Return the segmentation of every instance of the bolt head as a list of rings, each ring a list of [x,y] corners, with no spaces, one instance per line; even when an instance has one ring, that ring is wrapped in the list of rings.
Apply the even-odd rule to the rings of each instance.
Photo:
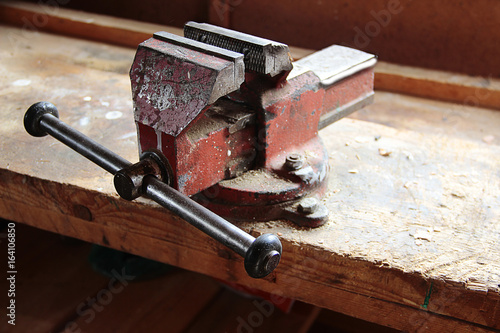
[[[26,112],[24,116],[24,126],[27,132],[31,135],[37,137],[42,137],[48,134],[40,125],[40,121],[46,114],[50,114],[57,118],[59,117],[58,111],[56,107],[52,103],[46,102],[37,102],[30,107]]]
[[[301,155],[297,153],[291,153],[293,154],[289,154],[286,158],[285,164],[288,169],[292,170],[296,170],[300,169],[303,165],[304,161],[302,155]]]
[[[264,259],[264,266],[266,271],[271,272],[277,267],[280,261],[280,257],[281,257],[280,253],[278,251],[272,250],[274,251],[269,252]]]
[[[314,213],[317,209],[319,205],[318,199],[314,198],[304,198],[299,202],[298,209],[300,213],[306,214],[310,214]]]

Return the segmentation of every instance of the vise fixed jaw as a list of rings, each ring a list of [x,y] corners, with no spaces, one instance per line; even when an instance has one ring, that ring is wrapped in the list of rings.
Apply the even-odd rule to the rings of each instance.
[[[260,221],[279,219],[289,219],[300,225],[314,227],[326,223],[329,211],[319,201],[327,186],[328,154],[318,134],[318,130],[373,101],[373,70],[376,60],[373,55],[340,46],[333,46],[293,63],[287,45],[212,25],[189,22],[184,27],[185,38],[160,32],[140,45],[130,72],[135,115],[141,152],[153,149],[161,151],[170,163],[172,186],[182,193],[191,197],[231,221],[243,220]],[[289,162],[296,156],[300,161],[295,163]]]

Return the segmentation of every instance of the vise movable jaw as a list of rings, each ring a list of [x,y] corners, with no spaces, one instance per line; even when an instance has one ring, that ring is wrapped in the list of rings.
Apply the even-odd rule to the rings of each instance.
[[[373,55],[340,46],[333,46],[293,63],[287,45],[210,25],[190,22],[184,26],[185,38],[161,31],[139,45],[130,73],[135,119],[137,127],[140,152],[156,149],[162,151],[169,163],[171,186],[229,220],[261,220],[289,219],[303,226],[319,226],[328,220],[328,209],[319,201],[327,186],[328,155],[318,134],[318,130],[370,103],[373,98],[373,70],[376,60]]]

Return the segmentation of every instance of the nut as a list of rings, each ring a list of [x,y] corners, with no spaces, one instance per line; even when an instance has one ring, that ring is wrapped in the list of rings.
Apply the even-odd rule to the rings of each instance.
[[[296,170],[300,169],[303,165],[304,162],[303,159],[302,155],[301,155],[297,153],[291,153],[293,154],[289,154],[286,158],[285,164],[288,169],[292,170]]]
[[[314,198],[304,198],[299,202],[298,207],[298,211],[301,213],[306,214],[310,214],[314,213],[317,209],[319,205],[318,199]]]

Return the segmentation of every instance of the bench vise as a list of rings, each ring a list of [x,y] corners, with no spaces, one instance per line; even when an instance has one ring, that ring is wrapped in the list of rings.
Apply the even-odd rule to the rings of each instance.
[[[318,134],[318,130],[371,102],[373,97],[373,67],[376,61],[373,55],[340,46],[333,46],[293,63],[287,45],[207,24],[188,22],[184,28],[185,38],[164,32],[157,33],[150,39],[139,45],[130,73],[135,118],[141,152],[156,148],[169,160],[173,187],[229,220],[262,221],[288,219],[302,226],[316,227],[327,221],[328,209],[318,200],[327,188],[328,155]]]
[[[184,26],[185,38],[161,31],[139,45],[130,73],[135,120],[138,136],[140,161],[133,164],[60,121],[56,106],[47,102],[34,103],[24,116],[25,129],[33,136],[51,135],[114,175],[115,189],[122,198],[129,200],[145,195],[242,256],[246,272],[255,279],[267,276],[276,268],[281,258],[282,246],[277,235],[265,234],[255,238],[227,221],[266,221],[280,219],[290,220],[301,226],[318,227],[328,220],[328,210],[319,200],[327,189],[328,155],[317,131],[373,101],[373,70],[376,60],[373,55],[340,46],[332,46],[293,63],[287,45],[210,25],[190,22]]]

